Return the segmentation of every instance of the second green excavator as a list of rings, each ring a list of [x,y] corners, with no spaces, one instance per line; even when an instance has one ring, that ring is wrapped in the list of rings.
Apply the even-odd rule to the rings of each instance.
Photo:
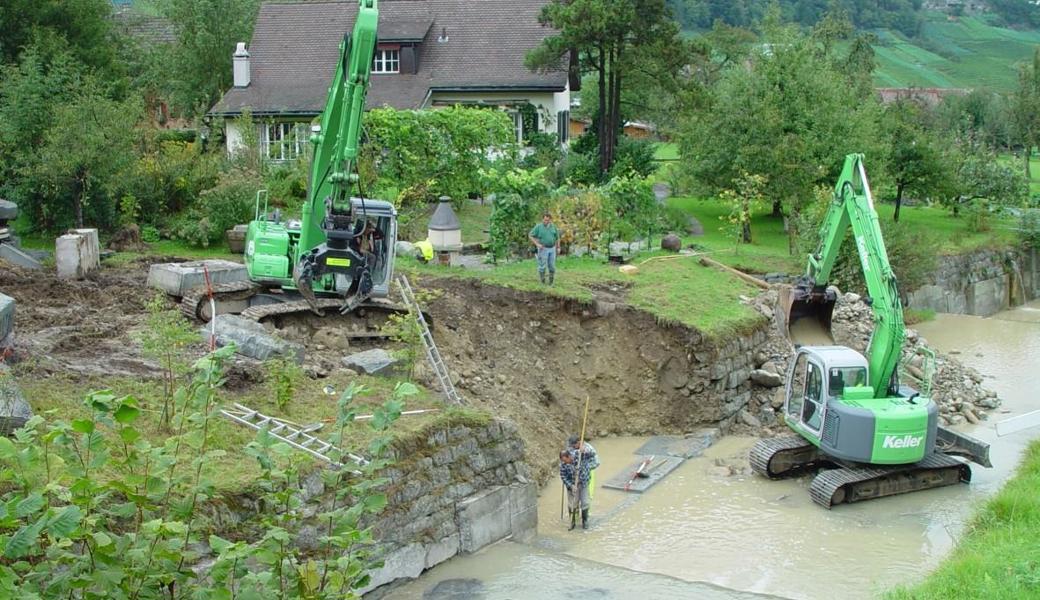
[[[888,258],[861,153],[847,156],[822,227],[819,249],[809,257],[807,273],[780,297],[790,325],[801,319],[817,319],[829,333],[837,292],[827,284],[845,236],[850,228],[868,292],[865,300],[874,312],[874,330],[865,356],[850,348],[834,345],[799,346],[788,368],[783,418],[796,435],[761,440],[751,449],[750,460],[753,471],[774,479],[823,467],[811,482],[810,495],[815,502],[828,508],[834,505],[970,481],[971,468],[954,454],[989,467],[989,446],[971,437],[939,426],[937,405],[928,395],[929,381],[918,391],[899,382],[899,364],[906,332],[896,279]]]

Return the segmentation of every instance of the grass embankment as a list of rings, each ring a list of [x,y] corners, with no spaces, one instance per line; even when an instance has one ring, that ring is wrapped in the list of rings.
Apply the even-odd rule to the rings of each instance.
[[[1011,600],[1040,598],[1040,439],[1030,445],[1016,474],[997,495],[984,504],[973,517],[964,536],[952,554],[922,583],[888,592],[884,597],[889,600],[947,600],[984,598],[988,600]]]
[[[524,291],[535,291],[589,302],[601,292],[609,298],[622,298],[625,303],[647,311],[663,321],[679,323],[696,329],[709,337],[721,337],[749,329],[762,317],[739,301],[741,295],[754,296],[756,289],[732,275],[715,268],[701,266],[696,257],[663,258],[641,264],[645,259],[672,254],[655,252],[640,255],[632,264],[639,266],[638,272],[632,275],[622,274],[616,265],[592,258],[559,257],[555,285],[546,287],[539,282],[534,259],[502,264],[491,270],[480,270],[422,265],[411,259],[400,259],[399,267],[426,275],[481,279],[487,283]]]
[[[142,418],[134,425],[154,444],[162,444],[171,432],[160,427],[160,416],[163,403],[161,381],[123,377],[111,378],[74,378],[62,375],[17,377],[16,381],[26,396],[31,399],[34,411],[47,419],[68,421],[88,415],[82,399],[91,391],[107,389],[118,395],[133,395],[143,408]],[[237,402],[268,415],[278,417],[300,425],[323,423],[323,428],[312,434],[327,440],[335,423],[338,397],[349,385],[351,377],[335,371],[329,378],[317,380],[301,377],[293,398],[283,409],[277,406],[273,389],[269,383],[257,384],[246,389],[222,390],[220,396],[225,407]],[[255,482],[261,470],[241,451],[255,438],[257,431],[218,416],[213,423],[212,447],[228,453],[207,463],[213,469],[211,476],[219,493],[234,493],[246,490]],[[394,437],[404,440],[447,419],[455,419],[459,409],[444,409],[438,395],[421,388],[420,393],[408,399],[405,410],[439,408],[439,412],[403,417],[393,426]],[[354,400],[359,415],[371,414],[371,409],[387,398],[396,383],[389,379],[362,376],[356,379],[372,392]],[[374,434],[365,421],[356,421],[346,430],[344,449],[362,453]],[[329,394],[323,390],[327,385],[335,389]],[[306,454],[300,453],[302,460],[312,460]],[[472,420],[471,415],[461,414],[465,419]]]

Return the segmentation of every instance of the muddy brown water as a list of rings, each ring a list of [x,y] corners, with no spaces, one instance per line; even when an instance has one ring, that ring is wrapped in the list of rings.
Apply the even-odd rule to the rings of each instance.
[[[454,559],[390,594],[394,598],[699,598],[747,598],[756,594],[797,599],[870,598],[893,586],[920,580],[951,551],[973,509],[998,489],[1012,473],[1026,444],[1040,435],[1040,427],[997,438],[993,423],[1040,408],[1040,400],[1031,392],[1040,364],[1040,301],[988,318],[944,314],[916,328],[935,348],[954,355],[986,376],[986,385],[997,392],[1004,404],[983,423],[962,429],[991,444],[992,469],[973,467],[973,483],[824,510],[811,502],[808,495],[809,478],[771,482],[749,474],[721,475],[717,464],[741,465],[753,438],[725,437],[699,458],[689,460],[660,484],[639,496],[597,488],[593,503],[593,527],[587,532],[568,532],[560,517],[560,487],[557,479],[544,489],[540,500],[539,539],[531,546],[501,543],[478,554]],[[595,441],[601,456],[600,481],[624,469],[645,438],[611,438]]]

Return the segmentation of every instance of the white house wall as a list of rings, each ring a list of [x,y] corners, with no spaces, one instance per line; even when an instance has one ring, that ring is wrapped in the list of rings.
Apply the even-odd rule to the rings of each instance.
[[[229,157],[233,157],[236,153],[238,149],[244,146],[241,126],[237,119],[227,119],[225,122],[225,130],[226,150]]]

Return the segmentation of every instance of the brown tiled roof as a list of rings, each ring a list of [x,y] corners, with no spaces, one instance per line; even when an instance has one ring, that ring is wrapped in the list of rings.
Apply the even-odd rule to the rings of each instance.
[[[374,74],[367,98],[367,107],[418,108],[432,89],[456,89],[563,90],[567,80],[566,72],[538,73],[529,71],[523,64],[525,53],[553,31],[538,24],[537,15],[547,0],[381,0],[378,38],[383,41],[404,41],[425,23],[427,29],[418,49],[418,74]],[[338,56],[338,44],[352,27],[358,4],[353,0],[335,2],[265,3],[261,6],[250,47],[251,83],[247,88],[231,88],[211,110],[212,114],[235,115],[247,107],[256,115],[287,114],[317,114],[322,110]]]
[[[173,25],[168,19],[158,16],[147,16],[124,9],[112,12],[113,23],[116,29],[142,41],[161,44],[169,44],[176,41],[176,35]]]

